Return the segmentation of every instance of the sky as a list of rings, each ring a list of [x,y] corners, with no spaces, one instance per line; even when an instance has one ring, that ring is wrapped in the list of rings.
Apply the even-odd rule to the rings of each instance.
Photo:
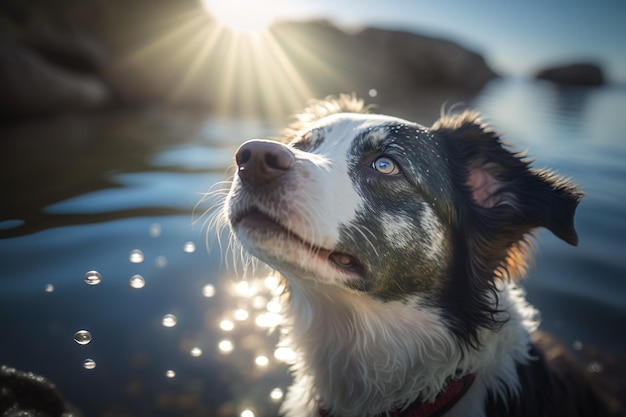
[[[578,61],[591,61],[602,65],[610,81],[626,83],[626,0],[516,0],[386,0],[264,0],[275,8],[278,19],[300,19],[323,18],[345,27],[372,26],[406,30],[449,39],[482,54],[496,71],[505,75],[532,75],[539,69],[550,65]]]

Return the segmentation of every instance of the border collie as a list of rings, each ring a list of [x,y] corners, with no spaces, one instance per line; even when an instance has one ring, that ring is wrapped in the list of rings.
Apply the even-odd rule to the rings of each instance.
[[[573,225],[574,212],[583,195],[571,182],[547,170],[535,170],[521,154],[511,152],[475,112],[444,115],[430,128],[398,118],[370,113],[361,100],[349,95],[312,102],[278,140],[251,140],[240,146],[235,155],[237,170],[221,214],[244,251],[278,271],[286,282],[282,342],[296,351],[291,368],[294,379],[280,411],[290,417],[444,416],[448,417],[543,416],[610,416],[602,404],[602,393],[591,384],[576,384],[572,372],[556,372],[531,336],[539,325],[538,312],[526,302],[517,280],[523,276],[532,250],[532,229],[543,226],[572,246],[579,240]]]

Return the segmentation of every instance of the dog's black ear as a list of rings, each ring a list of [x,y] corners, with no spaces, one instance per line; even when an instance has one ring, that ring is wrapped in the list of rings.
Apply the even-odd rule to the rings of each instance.
[[[576,207],[584,195],[570,181],[549,171],[532,169],[521,154],[511,152],[504,147],[498,135],[481,121],[476,112],[465,112],[460,114],[444,116],[433,125],[432,130],[445,138],[449,148],[450,160],[455,181],[459,185],[467,203],[495,228],[499,228],[503,232],[510,231],[525,234],[535,227],[544,226],[570,245],[577,245],[578,239],[573,222]]]

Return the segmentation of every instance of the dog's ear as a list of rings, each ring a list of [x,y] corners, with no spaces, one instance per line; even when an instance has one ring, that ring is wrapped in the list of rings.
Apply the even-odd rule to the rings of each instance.
[[[552,231],[555,235],[571,245],[577,245],[578,239],[573,220],[576,207],[584,195],[570,181],[549,171],[532,169],[521,154],[511,152],[504,147],[498,135],[481,121],[477,112],[465,112],[460,114],[444,116],[433,125],[432,130],[448,140],[450,160],[455,181],[459,184],[466,201],[480,216],[486,218],[493,227],[505,232],[509,230],[524,234],[536,227],[542,226]]]

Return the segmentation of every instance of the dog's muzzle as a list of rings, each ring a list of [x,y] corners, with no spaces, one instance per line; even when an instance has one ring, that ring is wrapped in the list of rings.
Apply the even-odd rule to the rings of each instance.
[[[235,158],[238,168],[238,175],[244,185],[252,188],[256,188],[268,185],[272,183],[290,170],[294,163],[295,158],[292,152],[285,146],[277,142],[262,140],[250,140],[241,145],[236,152]]]

